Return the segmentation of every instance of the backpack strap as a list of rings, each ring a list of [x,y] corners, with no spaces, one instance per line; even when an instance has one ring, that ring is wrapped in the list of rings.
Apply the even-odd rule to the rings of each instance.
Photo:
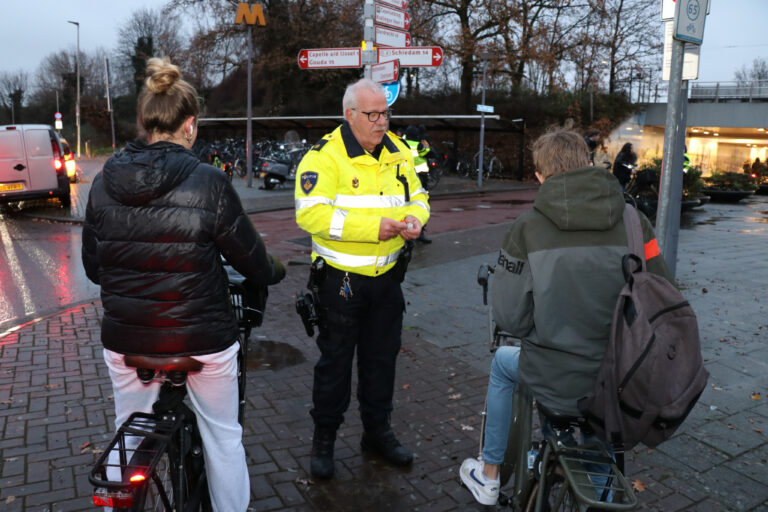
[[[642,270],[646,272],[646,266],[645,253],[643,239],[643,232],[640,218],[635,208],[628,204],[625,204],[625,208],[623,214],[623,219],[627,235],[627,240],[630,253],[635,255],[642,261]]]

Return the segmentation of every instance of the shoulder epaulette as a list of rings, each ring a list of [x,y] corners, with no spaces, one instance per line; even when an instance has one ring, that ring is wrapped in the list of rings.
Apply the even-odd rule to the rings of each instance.
[[[323,147],[328,141],[330,139],[326,138],[322,138],[312,146],[311,150],[316,151],[320,151]]]

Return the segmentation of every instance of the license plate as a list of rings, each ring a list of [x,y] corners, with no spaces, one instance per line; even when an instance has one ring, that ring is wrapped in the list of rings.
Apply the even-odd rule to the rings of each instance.
[[[12,183],[8,184],[0,184],[0,191],[11,191],[21,190],[25,189],[23,183]]]

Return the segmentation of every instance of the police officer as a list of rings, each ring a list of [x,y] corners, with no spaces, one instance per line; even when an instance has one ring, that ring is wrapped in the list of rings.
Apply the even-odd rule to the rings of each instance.
[[[321,140],[307,153],[298,167],[295,194],[297,224],[312,235],[312,255],[315,265],[323,258],[324,276],[313,275],[318,300],[319,332],[317,343],[321,354],[314,371],[312,416],[315,426],[311,458],[311,474],[318,478],[331,478],[334,473],[333,453],[337,430],[350,403],[352,363],[356,350],[358,373],[357,395],[364,431],[361,442],[362,450],[379,454],[392,464],[404,466],[412,463],[413,454],[399,443],[390,426],[394,385],[396,358],[400,348],[404,299],[400,286],[404,273],[405,259],[401,257],[407,241],[416,239],[429,216],[428,197],[415,172],[409,149],[388,128],[390,112],[382,86],[365,78],[349,86],[343,97],[344,123]]]
[[[414,167],[417,174],[424,189],[428,191],[427,180],[430,171],[426,156],[430,153],[431,149],[423,131],[418,127],[411,125],[406,128],[403,140],[410,150],[412,156],[414,161]],[[426,226],[422,226],[422,230],[417,241],[429,244],[433,241],[425,236]]]

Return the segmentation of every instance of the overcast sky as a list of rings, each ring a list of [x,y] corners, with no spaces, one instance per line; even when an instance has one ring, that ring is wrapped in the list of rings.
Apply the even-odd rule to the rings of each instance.
[[[165,0],[0,0],[0,19],[4,20],[1,33],[0,72],[26,70],[32,75],[38,68],[44,57],[63,48],[75,50],[77,38],[77,28],[66,21],[71,20],[80,22],[80,46],[82,51],[92,51],[101,46],[109,52],[116,46],[118,27],[128,19],[132,12],[142,7],[158,7],[164,5]],[[768,0],[712,0],[711,14],[707,18],[700,60],[699,81],[733,81],[735,71],[745,65],[749,66],[757,56],[768,58]],[[317,42],[318,47],[326,46],[320,38]],[[662,0],[646,0],[659,3],[659,11]]]

